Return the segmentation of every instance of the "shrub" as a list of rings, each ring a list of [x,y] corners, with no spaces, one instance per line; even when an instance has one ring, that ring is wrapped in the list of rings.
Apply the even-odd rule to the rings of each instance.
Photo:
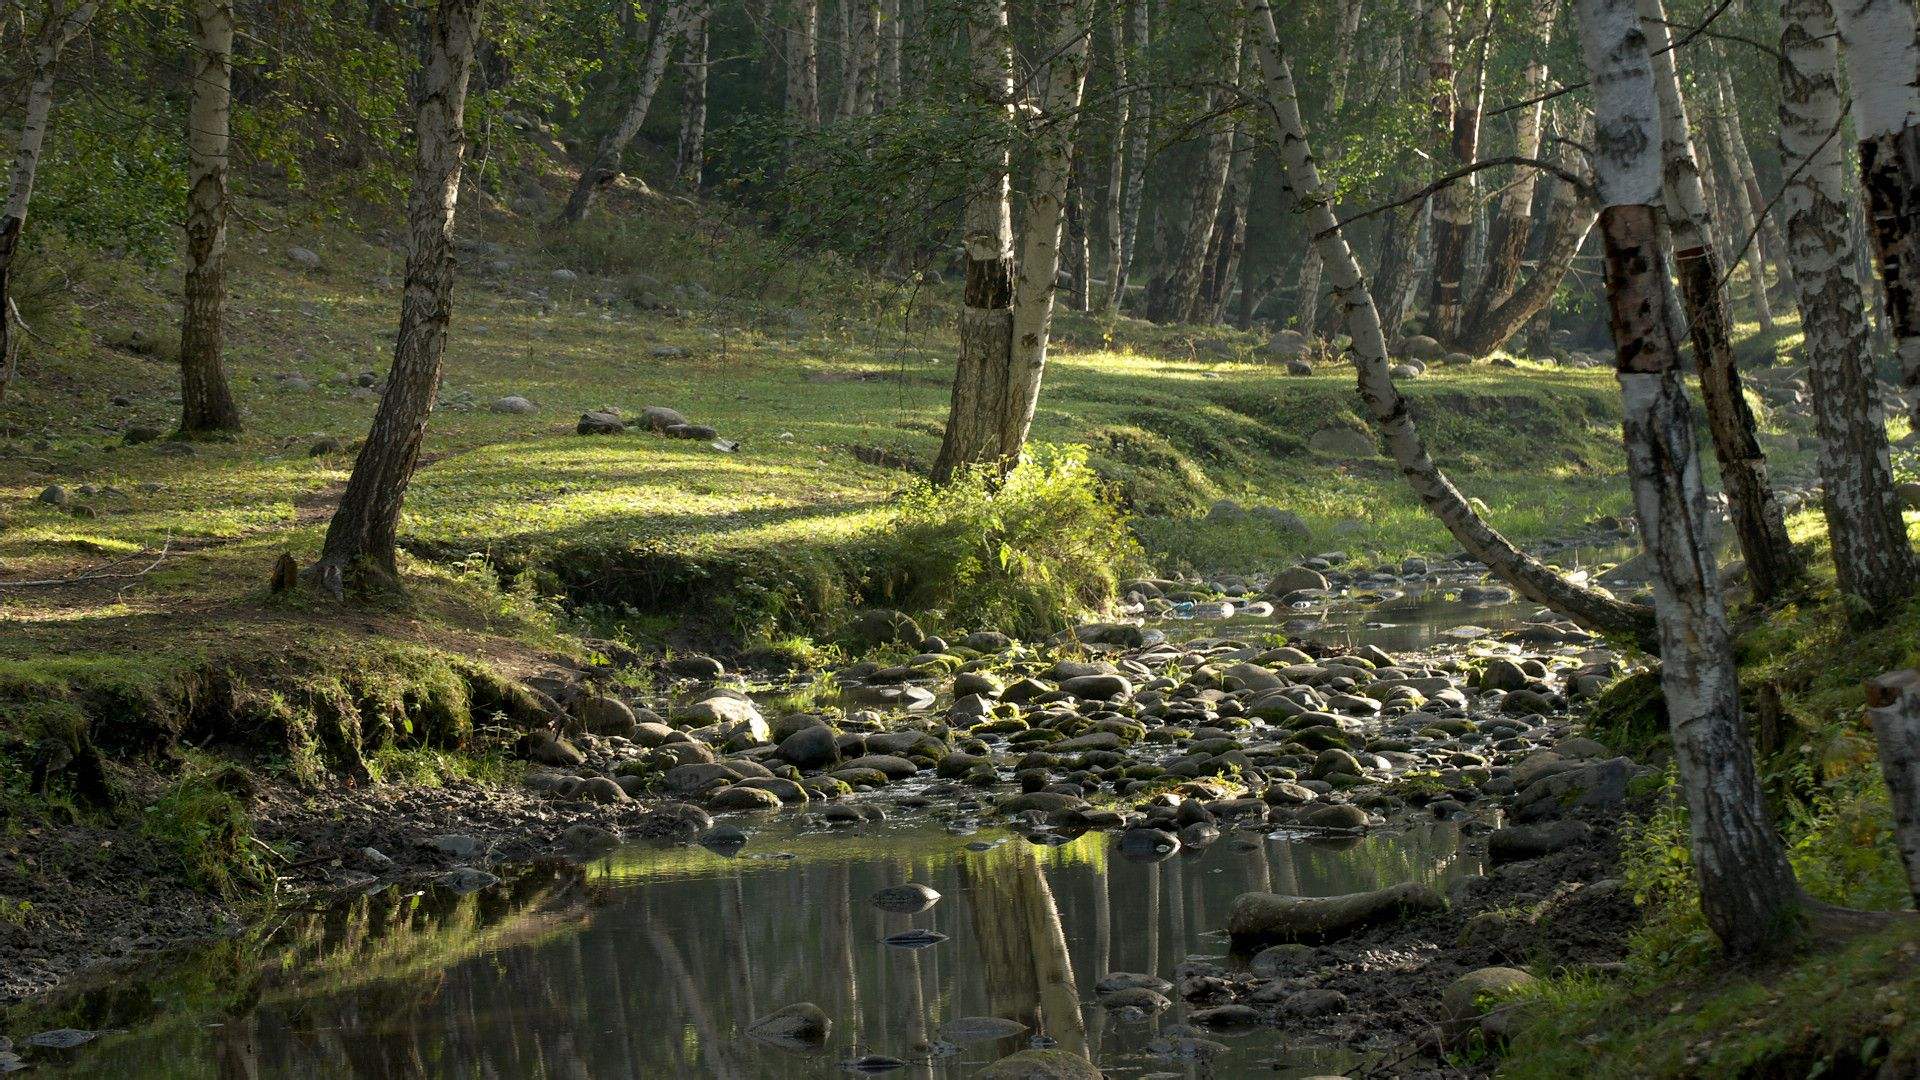
[[[905,496],[896,519],[864,561],[874,578],[866,592],[914,612],[943,612],[945,624],[960,627],[992,627],[1017,636],[1038,636],[1061,628],[1077,613],[1108,606],[1117,596],[1120,577],[1141,564],[1141,553],[1121,513],[1089,465],[1083,448],[1038,446],[1003,480],[990,468],[967,471],[942,488],[924,484]]]

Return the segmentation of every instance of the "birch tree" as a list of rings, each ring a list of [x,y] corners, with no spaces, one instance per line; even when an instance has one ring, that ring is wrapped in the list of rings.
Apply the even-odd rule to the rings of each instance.
[[[584,219],[595,197],[619,176],[625,151],[646,120],[652,103],[663,77],[673,48],[687,28],[696,0],[666,0],[660,21],[651,33],[638,84],[618,124],[603,137],[592,159],[582,171],[561,214],[562,223],[573,224]]]
[[[1523,261],[1536,218],[1535,198],[1538,170],[1522,166],[1502,191],[1493,208],[1487,243],[1486,266],[1467,315],[1490,312],[1512,295],[1520,280]],[[1520,90],[1523,98],[1540,98],[1547,89],[1549,73],[1546,60],[1560,0],[1529,0],[1522,28],[1528,36],[1529,53]],[[1547,103],[1541,99],[1518,111],[1515,127],[1515,155],[1530,158],[1541,157]],[[1477,316],[1465,319],[1471,325],[1480,321]]]
[[[1913,0],[1840,0],[1831,5],[1842,41],[1852,95],[1852,115],[1859,146],[1862,197],[1870,236],[1885,291],[1885,311],[1892,332],[1911,419],[1920,422],[1920,73],[1920,38],[1916,38],[1916,15]]]
[[[1385,329],[1360,266],[1339,226],[1329,188],[1324,184],[1309,147],[1291,71],[1283,55],[1268,0],[1251,0],[1251,22],[1268,101],[1278,132],[1278,151],[1291,199],[1304,210],[1306,230],[1315,240],[1347,329],[1361,397],[1400,470],[1424,506],[1440,520],[1463,548],[1526,596],[1596,630],[1617,634],[1652,648],[1654,641],[1652,615],[1644,608],[1577,585],[1525,553],[1485,523],[1430,456],[1405,399],[1400,396],[1391,377]]]
[[[1111,314],[1120,310],[1137,248],[1138,227],[1147,177],[1147,154],[1152,124],[1152,100],[1150,92],[1142,87],[1127,95],[1131,102],[1127,127],[1127,157],[1130,164],[1119,221],[1114,270],[1110,273],[1104,309]],[[1133,56],[1141,56],[1151,44],[1151,23],[1146,0],[1125,0]]]
[[[41,152],[54,104],[55,75],[62,51],[89,24],[99,5],[90,1],[71,6],[63,0],[53,0],[46,9],[39,27],[26,49],[31,62],[22,123],[15,142],[5,201],[0,207],[0,397],[4,394],[13,375],[17,343],[12,340],[11,330],[16,314],[11,294],[11,277],[27,217]]]
[[[1658,103],[1661,136],[1660,157],[1668,228],[1708,421],[1736,536],[1757,598],[1773,601],[1800,577],[1801,566],[1787,533],[1782,510],[1769,481],[1767,461],[1757,439],[1757,423],[1745,397],[1731,341],[1731,321],[1721,283],[1721,264],[1709,233],[1709,211],[1661,0],[1638,0]]]
[[[1787,296],[1795,295],[1790,261],[1786,256],[1786,243],[1778,221],[1779,215],[1761,188],[1744,131],[1735,91],[1725,64],[1721,63],[1714,68],[1716,92],[1722,104],[1718,117],[1725,139],[1731,144],[1729,150],[1733,165],[1738,168],[1742,185],[1755,219],[1753,225],[1758,226],[1760,243],[1756,249],[1774,264],[1775,272]],[[1760,280],[1764,283],[1764,265]]]
[[[1645,551],[1652,565],[1656,615],[1661,643],[1661,680],[1681,786],[1689,812],[1693,861],[1704,917],[1729,954],[1743,957],[1778,947],[1797,918],[1799,895],[1784,848],[1766,813],[1740,708],[1737,673],[1717,569],[1706,536],[1706,495],[1682,371],[1659,228],[1662,190],[1662,124],[1649,41],[1634,0],[1576,0],[1582,50],[1590,72],[1595,104],[1595,158],[1601,195],[1606,284],[1623,406],[1628,471]]]
[[[1703,82],[1712,100],[1708,125],[1727,179],[1724,194],[1731,210],[1736,243],[1743,249],[1736,253],[1745,266],[1750,284],[1749,301],[1762,331],[1770,334],[1775,326],[1765,272],[1765,235],[1746,181],[1746,171],[1751,169],[1742,138],[1738,133],[1738,118],[1730,94],[1723,90],[1718,78],[1708,77]],[[1717,74],[1725,75],[1722,66],[1717,68]]]
[[[1430,24],[1434,94],[1434,112],[1441,151],[1435,157],[1437,171],[1444,173],[1472,166],[1477,159],[1487,49],[1491,34],[1492,0],[1477,5],[1481,20],[1476,59],[1460,72],[1454,65],[1453,21],[1448,17],[1446,0],[1433,0]],[[1431,200],[1433,261],[1429,335],[1449,344],[1460,336],[1464,283],[1477,186],[1475,175],[1470,174],[1440,190]]]
[[[195,0],[189,21],[193,39],[188,134],[189,181],[186,228],[187,269],[184,282],[180,356],[182,376],[181,435],[198,436],[237,432],[243,424],[222,365],[222,329],[225,292],[226,226],[228,203],[228,160],[234,15],[231,0]]]
[[[321,557],[305,576],[324,590],[339,596],[350,577],[366,585],[393,583],[397,577],[396,535],[406,491],[418,462],[428,420],[437,394],[451,313],[454,272],[453,227],[465,153],[464,113],[469,79],[480,30],[482,0],[437,0],[429,16],[416,108],[413,178],[408,207],[408,246],[399,330],[387,386],[326,535]]]
[[[1233,127],[1230,117],[1216,114],[1211,121],[1206,152],[1199,164],[1179,245],[1167,266],[1153,298],[1147,317],[1159,323],[1191,318],[1198,306],[1204,273],[1233,159]],[[1224,78],[1232,78],[1238,70],[1242,31],[1236,20],[1220,69]],[[1210,91],[1207,101],[1209,112],[1217,113],[1228,98],[1227,90]]]
[[[785,105],[789,123],[797,128],[808,129],[818,128],[821,122],[818,71],[818,30],[819,0],[792,0],[792,13],[785,31]]]
[[[696,0],[696,6],[690,17],[684,66],[686,72],[683,97],[681,128],[677,147],[675,176],[682,183],[698,191],[702,183],[708,91],[708,58],[710,14],[706,0]]]
[[[1886,614],[1913,591],[1918,573],[1894,486],[1883,413],[1867,338],[1867,327],[1852,231],[1841,141],[1842,107],[1830,0],[1783,0],[1779,69],[1781,89],[1780,134],[1783,171],[1789,179],[1781,198],[1787,260],[1792,264],[1820,451],[1818,459],[1822,502],[1838,584],[1859,621],[1870,621]]]
[[[1128,74],[1128,4],[1122,0],[1114,0],[1109,17],[1109,51],[1114,94],[1114,117],[1103,211],[1106,239],[1104,277],[1108,288],[1101,304],[1108,314],[1117,312],[1124,254],[1123,241],[1126,182],[1129,165],[1128,142],[1133,94],[1125,90]],[[1131,168],[1140,169],[1144,163],[1134,159]],[[1144,12],[1144,0],[1139,1]]]

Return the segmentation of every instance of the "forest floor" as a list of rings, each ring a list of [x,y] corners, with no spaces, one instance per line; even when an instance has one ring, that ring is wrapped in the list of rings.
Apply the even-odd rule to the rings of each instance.
[[[462,832],[501,852],[549,850],[567,824],[621,824],[635,809],[577,807],[562,819],[520,788],[511,731],[487,730],[482,753],[450,756],[377,747],[396,724],[432,723],[460,733],[526,707],[511,688],[619,680],[650,690],[671,682],[663,658],[693,648],[731,656],[775,642],[794,655],[845,659],[828,644],[836,620],[875,598],[859,592],[899,504],[939,445],[952,347],[950,289],[875,281],[779,250],[749,227],[676,199],[647,197],[611,223],[560,238],[504,214],[468,214],[446,378],[402,528],[409,588],[404,599],[344,608],[267,588],[277,557],[313,558],[391,352],[400,261],[388,235],[288,222],[237,232],[226,355],[249,429],[234,442],[175,443],[174,272],[72,256],[42,304],[72,306],[81,333],[37,342],[0,414],[0,819],[8,851],[0,898],[8,996],[46,989],[81,969],[233,926],[258,903],[261,881],[338,886],[358,847],[377,846],[410,872],[439,873],[457,860],[406,838]],[[1367,434],[1350,367],[1328,360],[1309,376],[1289,376],[1254,334],[1061,315],[1034,432],[1039,442],[1080,444],[1126,506],[1148,562],[1162,572],[1267,573],[1332,547],[1379,565],[1454,547],[1380,454],[1310,446],[1328,428]],[[1515,359],[1512,366],[1438,366],[1403,387],[1441,464],[1507,535],[1530,544],[1627,512],[1612,373]],[[76,723],[89,728],[122,809],[102,809],[77,790],[48,801],[28,794],[48,753]],[[631,424],[651,405],[716,429],[717,440],[575,433],[582,412],[613,407]],[[1763,438],[1779,475],[1805,478],[1811,463],[1798,435],[1770,425]],[[325,847],[331,862],[294,866],[281,847]],[[347,784],[326,776],[344,758],[362,768]],[[1261,511],[1297,514],[1305,530],[1280,528]]]

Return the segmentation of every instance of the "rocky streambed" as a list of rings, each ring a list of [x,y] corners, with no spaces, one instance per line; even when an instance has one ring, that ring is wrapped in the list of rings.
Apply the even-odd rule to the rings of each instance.
[[[464,1048],[416,1071],[453,1076],[573,1054],[598,1072],[671,1067],[719,1075],[831,1075],[841,1069],[1033,1076],[1165,1073],[1436,1069],[1436,1055],[1501,1038],[1515,1013],[1485,1004],[1550,965],[1607,965],[1620,956],[1633,908],[1613,876],[1613,826],[1649,772],[1580,732],[1578,706],[1623,670],[1621,657],[1576,627],[1539,616],[1462,559],[1361,567],[1331,552],[1269,579],[1132,583],[1130,617],[1023,644],[988,630],[942,640],[895,612],[865,612],[854,627],[878,656],[802,686],[754,687],[705,657],[676,658],[650,693],[620,692],[590,678],[556,678],[539,688],[572,718],[570,729],[526,737],[524,786],[504,797],[447,789],[404,812],[339,800],[271,807],[263,832],[311,852],[296,869],[303,884],[354,896],[320,904],[309,927],[247,938],[246,962],[222,967],[223,999],[257,1002],[220,1022],[246,1030],[244,1049],[267,1075],[381,1073],[308,1029],[317,1015],[359,1014],[398,994],[391,1051],[415,1061],[425,1044]],[[2,1027],[28,1061],[87,1070],[173,1053],[192,1063],[234,1048],[166,1025],[186,1005],[124,990],[111,994],[88,988],[14,1009]],[[313,983],[287,956],[361,969],[363,979]]]

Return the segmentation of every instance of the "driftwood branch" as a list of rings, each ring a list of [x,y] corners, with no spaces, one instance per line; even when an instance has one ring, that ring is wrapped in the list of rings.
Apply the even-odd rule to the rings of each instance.
[[[0,588],[13,588],[69,585],[88,581],[133,579],[145,576],[158,567],[170,554],[171,539],[169,536],[153,560],[138,570],[127,572],[117,572],[113,569],[152,553],[146,549],[105,563],[91,570],[76,574],[55,578],[12,581],[0,581]]]

